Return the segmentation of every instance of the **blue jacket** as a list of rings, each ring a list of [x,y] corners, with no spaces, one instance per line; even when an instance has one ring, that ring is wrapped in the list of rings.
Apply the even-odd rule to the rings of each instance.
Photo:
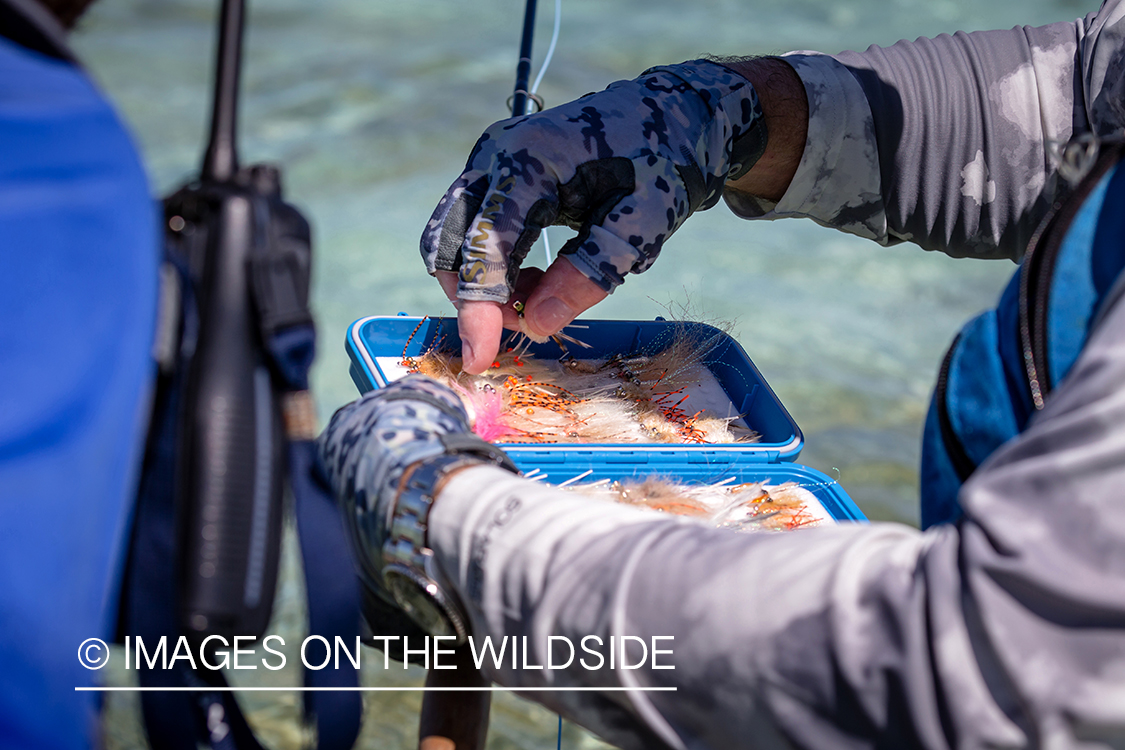
[[[0,37],[0,743],[13,748],[79,748],[89,746],[95,728],[98,694],[78,692],[74,688],[95,684],[100,674],[79,664],[79,646],[90,637],[109,641],[148,413],[154,369],[151,358],[157,297],[158,215],[135,146],[116,115],[82,69],[71,63],[33,51]]]

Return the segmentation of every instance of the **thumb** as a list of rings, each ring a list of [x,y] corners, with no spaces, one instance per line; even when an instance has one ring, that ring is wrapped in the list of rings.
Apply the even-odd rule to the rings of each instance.
[[[554,335],[579,315],[605,298],[608,293],[569,262],[565,256],[559,256],[544,274],[526,302],[524,313],[527,324],[532,332],[540,336]]]

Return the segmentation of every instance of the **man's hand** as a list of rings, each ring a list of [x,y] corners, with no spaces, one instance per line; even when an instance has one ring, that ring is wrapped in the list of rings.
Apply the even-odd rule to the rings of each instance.
[[[409,375],[338,410],[318,442],[320,464],[340,505],[366,593],[364,614],[376,635],[399,635],[404,626],[402,611],[431,635],[441,623],[429,617],[443,608],[447,625],[467,627],[467,620],[451,598],[423,611],[415,607],[422,600],[402,597],[413,590],[394,586],[396,569],[416,581],[428,576],[441,578],[440,568],[430,567],[423,539],[429,505],[415,497],[398,504],[408,485],[416,485],[423,494],[436,491],[419,468],[432,459],[465,466],[488,463],[516,471],[515,467],[503,452],[472,434],[463,404],[452,390],[422,375]]]
[[[552,334],[623,282],[625,274],[643,272],[653,263],[665,241],[692,212],[715,205],[728,179],[739,179],[751,169],[766,148],[765,124],[755,89],[746,79],[717,63],[699,61],[651,69],[636,80],[613,83],[604,91],[538,114],[493,124],[477,143],[464,172],[439,203],[422,238],[422,252],[431,273],[440,274],[446,293],[457,300],[466,372],[483,372],[498,352],[501,327],[519,322],[509,302],[526,294],[526,324],[538,335]],[[545,274],[520,275],[520,265],[542,229],[557,223],[578,230]]]
[[[415,462],[444,454],[447,450],[443,440],[451,435],[470,434],[468,416],[460,399],[446,387],[422,375],[410,375],[387,387],[370,393],[337,411],[319,440],[319,460],[335,495],[348,510],[345,514],[346,524],[355,526],[352,537],[364,547],[356,551],[365,582],[374,591],[381,591],[382,549],[390,534],[389,524],[393,503],[405,470]]]

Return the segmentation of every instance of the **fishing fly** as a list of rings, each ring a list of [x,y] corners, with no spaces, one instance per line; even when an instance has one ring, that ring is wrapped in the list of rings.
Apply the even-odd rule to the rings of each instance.
[[[486,441],[504,443],[612,443],[723,444],[756,442],[759,436],[740,414],[724,415],[694,402],[733,405],[707,366],[708,355],[726,339],[723,332],[701,333],[699,328],[675,325],[669,336],[638,350],[601,359],[582,359],[566,354],[562,359],[540,358],[530,352],[531,339],[515,333],[489,368],[479,376],[463,372],[458,351],[444,346],[445,339],[439,338],[419,356],[407,355],[414,333],[408,338],[399,364],[409,372],[425,374],[456,391],[466,406],[473,430]]]

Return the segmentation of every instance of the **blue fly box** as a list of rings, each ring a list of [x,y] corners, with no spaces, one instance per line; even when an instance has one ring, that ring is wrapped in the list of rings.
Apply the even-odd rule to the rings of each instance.
[[[732,478],[738,482],[795,483],[809,491],[821,505],[825,516],[838,521],[866,520],[862,513],[838,483],[814,469],[794,463],[804,443],[801,430],[739,344],[728,335],[707,324],[656,321],[581,320],[565,331],[590,347],[582,349],[568,344],[569,355],[593,361],[652,349],[669,340],[675,331],[684,331],[708,341],[705,366],[721,398],[699,394],[701,400],[709,397],[708,409],[721,417],[737,417],[758,434],[757,442],[691,444],[671,443],[500,443],[523,471],[535,470],[555,485],[589,472],[588,480],[617,479],[655,475],[696,483],[716,483]],[[401,315],[364,317],[348,327],[345,346],[351,360],[350,374],[362,394],[385,385],[407,373],[403,359],[419,357],[434,347],[459,352],[460,345],[455,318],[420,318]],[[529,345],[528,353],[539,359],[558,359],[567,354],[556,342]],[[510,338],[523,338],[516,332]]]

